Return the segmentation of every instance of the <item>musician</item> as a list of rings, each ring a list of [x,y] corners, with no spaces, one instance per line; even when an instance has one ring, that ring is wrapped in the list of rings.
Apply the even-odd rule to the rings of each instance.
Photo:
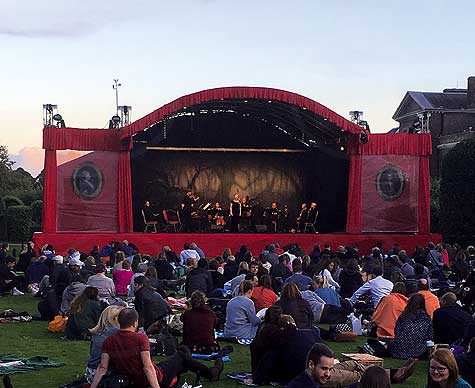
[[[213,208],[208,211],[208,217],[210,224],[217,225],[225,225],[224,216],[224,212],[219,202],[216,202]]]
[[[182,215],[183,231],[186,232],[193,232],[192,214],[194,210],[193,207],[195,202],[198,201],[199,197],[195,195],[192,191],[188,191],[185,195],[181,208],[182,208],[181,217]]]
[[[301,210],[298,217],[297,216],[296,224],[296,228],[297,232],[302,232],[304,229],[304,225],[307,220],[308,214],[308,208],[307,203],[302,203],[301,208]]]
[[[319,213],[317,208],[317,204],[316,202],[312,202],[309,210],[308,211],[307,219],[306,222],[309,223],[313,224],[315,228],[315,230],[317,230],[316,225]]]
[[[239,227],[240,219],[242,212],[242,208],[240,200],[239,195],[240,194],[236,193],[231,203],[230,204],[230,208],[229,208],[231,220],[231,231],[235,232],[239,232]]]
[[[158,213],[154,213],[150,205],[150,204],[149,200],[146,200],[142,209],[142,213],[145,223],[155,221],[159,221],[159,215]]]
[[[247,195],[242,198],[241,205],[242,214],[241,221],[241,225],[243,229],[248,230],[251,228],[252,224],[252,213],[253,213],[251,204],[250,203],[249,196]]]
[[[267,220],[268,227],[270,231],[276,232],[279,228],[279,224],[281,216],[281,210],[277,207],[277,203],[276,202],[272,202],[271,207],[266,210]]]

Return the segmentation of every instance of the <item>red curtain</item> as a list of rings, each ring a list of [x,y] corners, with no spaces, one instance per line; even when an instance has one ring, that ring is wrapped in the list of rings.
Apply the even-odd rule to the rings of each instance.
[[[349,139],[348,145],[349,153],[351,154],[370,155],[415,155],[413,156],[430,155],[432,152],[432,142],[430,134],[370,134],[368,143],[363,144],[354,138]]]
[[[419,159],[419,180],[418,203],[418,215],[419,233],[424,234],[430,234],[430,177],[429,160],[429,156],[421,156]]]
[[[355,134],[359,134],[362,128],[341,116],[335,112],[315,101],[303,96],[287,91],[277,89],[258,87],[225,87],[223,88],[209,89],[181,97],[174,101],[165,105],[131,124],[121,130],[123,137],[130,136],[153,125],[165,117],[182,109],[193,105],[215,100],[234,99],[259,99],[282,102],[301,107],[306,109],[320,116],[346,131]]]
[[[119,155],[118,182],[118,203],[119,225],[120,232],[124,233],[133,231],[132,199],[132,187],[130,164],[130,151],[122,151]]]
[[[351,155],[350,160],[349,188],[348,193],[347,225],[347,233],[361,233],[361,210],[362,188],[362,157],[358,155]]]
[[[43,130],[43,149],[60,150],[70,149],[80,151],[121,151],[121,136],[118,130],[84,129],[67,128],[45,127]]]
[[[43,231],[46,232],[52,233],[56,232],[56,206],[57,184],[57,163],[56,150],[45,149],[44,169],[43,200]]]

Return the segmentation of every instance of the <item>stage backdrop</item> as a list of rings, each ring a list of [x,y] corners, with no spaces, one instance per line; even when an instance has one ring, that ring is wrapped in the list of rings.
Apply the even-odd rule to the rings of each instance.
[[[72,151],[58,151],[57,184],[57,231],[62,232],[80,231],[97,232],[119,232],[118,215],[118,153],[114,152],[100,151],[92,152],[61,164],[62,160],[70,155]]]

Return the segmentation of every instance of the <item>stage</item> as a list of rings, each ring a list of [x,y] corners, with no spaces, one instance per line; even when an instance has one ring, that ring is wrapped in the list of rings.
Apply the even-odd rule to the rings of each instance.
[[[221,255],[224,249],[230,247],[233,253],[237,252],[241,245],[246,245],[256,258],[267,244],[278,242],[281,247],[291,243],[298,243],[307,255],[312,250],[315,244],[319,244],[323,250],[324,244],[330,244],[333,251],[340,245],[358,245],[361,254],[368,254],[377,241],[383,242],[383,247],[386,251],[396,242],[411,255],[416,246],[425,247],[429,241],[436,243],[441,242],[441,236],[433,234],[424,235],[420,234],[282,234],[211,233],[203,234],[168,233],[147,234],[143,233],[35,233],[33,237],[36,244],[39,247],[50,243],[58,254],[66,255],[69,248],[75,248],[82,252],[90,252],[95,244],[101,247],[112,241],[121,241],[126,240],[135,244],[142,254],[157,255],[161,250],[163,246],[168,245],[173,250],[179,253],[183,248],[185,242],[194,242],[203,249],[207,257],[212,257]]]

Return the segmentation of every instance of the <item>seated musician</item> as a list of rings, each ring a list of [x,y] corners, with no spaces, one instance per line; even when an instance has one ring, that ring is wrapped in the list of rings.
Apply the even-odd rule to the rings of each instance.
[[[241,205],[242,214],[241,221],[243,228],[249,230],[252,224],[252,207],[248,195],[247,195],[242,198]]]
[[[146,200],[142,209],[142,213],[144,220],[145,224],[146,223],[154,221],[159,221],[159,217],[158,219],[159,214],[158,213],[154,213],[150,205],[150,201]]]
[[[314,202],[312,202],[309,210],[308,211],[307,219],[306,222],[314,225],[315,229],[317,229],[316,226],[318,215],[319,213],[317,208],[317,204]]]
[[[219,202],[216,202],[213,208],[208,211],[208,218],[210,222],[210,224],[215,225],[225,225],[224,214],[224,212]]]
[[[297,218],[296,227],[296,231],[298,232],[302,232],[304,229],[304,225],[307,220],[308,212],[308,210],[307,203],[302,203],[301,208],[301,210],[298,217]]]
[[[267,210],[268,226],[271,232],[278,232],[280,226],[281,210],[277,208],[277,204],[276,202],[272,202],[271,207]]]

